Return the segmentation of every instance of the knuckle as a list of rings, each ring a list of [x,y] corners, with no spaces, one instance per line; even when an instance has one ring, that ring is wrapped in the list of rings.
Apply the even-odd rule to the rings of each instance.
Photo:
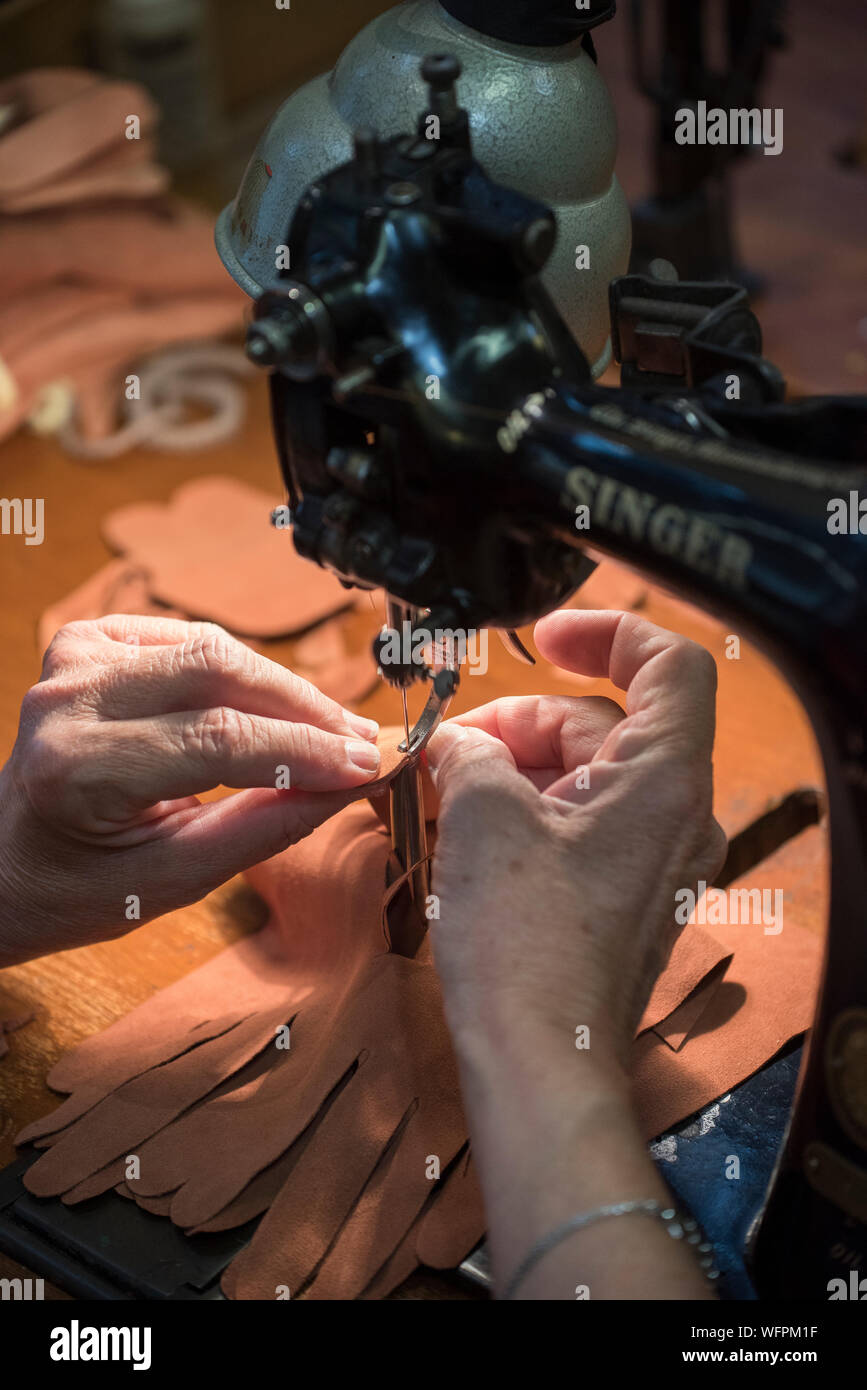
[[[43,656],[42,671],[44,676],[52,676],[69,667],[72,652],[93,635],[93,623],[83,620],[75,620],[62,625],[53,636]]]
[[[189,755],[209,762],[221,756],[225,750],[238,744],[243,737],[247,721],[241,712],[229,707],[219,706],[206,711],[203,715],[183,728],[184,752]]]
[[[111,777],[99,761],[76,747],[74,741],[60,735],[56,729],[42,729],[29,744],[22,781],[31,804],[38,813],[47,818],[55,816],[61,807],[87,813],[100,809],[108,799],[111,789]]]
[[[47,678],[55,675],[66,667],[67,661],[63,638],[63,629],[54,637],[44,653],[42,661],[42,675]]]
[[[62,689],[57,683],[49,680],[43,680],[29,689],[21,701],[19,730],[28,735],[41,726],[48,717],[56,712],[64,697]]]
[[[710,651],[699,643],[685,637],[678,636],[674,644],[674,649],[687,677],[693,681],[699,682],[711,691],[715,691],[717,683],[717,663]]]
[[[50,647],[57,645],[62,646],[81,641],[91,637],[93,633],[94,625],[93,620],[80,619],[67,622],[60,627],[52,640]]]
[[[590,695],[579,698],[566,697],[563,706],[563,720],[561,732],[561,740],[576,739],[606,731],[621,721],[625,715],[622,707],[614,700],[606,696],[594,696]]]
[[[180,660],[182,667],[204,670],[209,673],[219,672],[238,664],[238,652],[246,650],[223,629],[215,624],[203,624],[201,629],[183,643],[180,649]]]
[[[30,741],[21,772],[20,779],[31,803],[38,812],[43,813],[56,804],[58,787],[65,779],[64,760],[66,756],[63,743],[59,743],[44,731],[40,731]]]

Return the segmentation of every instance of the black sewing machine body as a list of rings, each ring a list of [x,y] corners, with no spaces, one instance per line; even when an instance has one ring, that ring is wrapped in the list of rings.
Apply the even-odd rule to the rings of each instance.
[[[498,444],[504,400],[519,401],[526,388],[541,389],[565,360],[578,380],[591,379],[584,359],[534,274],[552,247],[557,227],[548,208],[488,181],[458,131],[449,146],[410,136],[374,148],[374,172],[360,176],[354,164],[323,178],[297,212],[288,236],[294,258],[304,265],[304,289],[287,280],[287,295],[269,294],[260,299],[251,336],[255,348],[264,323],[277,343],[291,337],[295,356],[271,376],[275,426],[299,552],[334,570],[348,583],[382,587],[408,604],[436,609],[439,627],[518,626],[563,601],[589,570],[575,547],[551,547],[548,527],[533,531],[534,482]],[[419,314],[416,303],[436,285],[434,312]],[[317,362],[330,359],[329,375],[315,374]]]

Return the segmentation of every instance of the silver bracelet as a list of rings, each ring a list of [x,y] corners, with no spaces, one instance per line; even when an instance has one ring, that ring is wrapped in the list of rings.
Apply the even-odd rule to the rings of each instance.
[[[504,1300],[512,1299],[520,1285],[539,1261],[568,1236],[602,1219],[634,1213],[645,1214],[663,1222],[669,1236],[676,1240],[683,1240],[696,1250],[700,1267],[708,1280],[713,1281],[719,1277],[719,1270],[715,1267],[713,1245],[705,1239],[697,1221],[693,1217],[683,1215],[675,1208],[653,1199],[639,1199],[600,1207],[571,1217],[535,1243],[516,1269],[500,1297]]]

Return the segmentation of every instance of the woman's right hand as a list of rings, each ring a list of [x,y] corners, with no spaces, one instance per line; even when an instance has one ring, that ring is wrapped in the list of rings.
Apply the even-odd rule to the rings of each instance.
[[[631,614],[568,610],[549,615],[535,627],[538,651],[557,667],[610,680],[626,693],[626,712],[609,699],[544,696],[500,700],[443,725],[428,750],[441,804],[432,885],[441,902],[431,935],[449,1020],[458,1048],[478,1057],[526,1050],[531,1036],[545,1052],[575,1058],[576,1028],[589,1028],[589,1056],[606,1068],[622,1066],[652,987],[677,938],[675,892],[713,879],[724,861],[726,840],[712,813],[712,749],[714,736],[716,671],[712,657],[701,647]]]

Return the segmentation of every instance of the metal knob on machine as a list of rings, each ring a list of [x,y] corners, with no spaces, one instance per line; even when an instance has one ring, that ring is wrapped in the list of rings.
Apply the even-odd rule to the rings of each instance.
[[[306,286],[298,282],[288,282],[284,293],[272,291],[262,297],[256,308],[256,317],[247,331],[246,354],[258,366],[277,367],[295,380],[308,380],[320,372],[330,356],[333,346],[333,337],[328,311],[319,297]]]

